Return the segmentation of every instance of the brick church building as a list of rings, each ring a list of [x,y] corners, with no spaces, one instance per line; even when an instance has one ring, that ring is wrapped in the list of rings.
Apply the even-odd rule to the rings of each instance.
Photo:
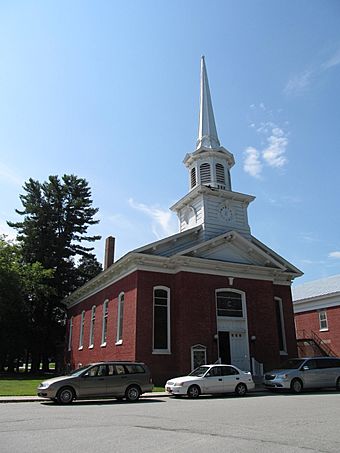
[[[107,252],[104,271],[73,293],[65,300],[68,310],[68,334],[66,348],[66,362],[73,368],[95,361],[106,360],[138,360],[149,364],[155,384],[162,384],[168,378],[188,373],[199,364],[219,361],[233,364],[256,375],[279,364],[283,360],[297,354],[291,291],[292,280],[303,273],[253,236],[248,222],[247,207],[256,197],[233,191],[231,184],[231,169],[235,163],[233,154],[220,145],[215,123],[204,58],[202,56],[201,67],[199,129],[196,149],[183,159],[189,175],[189,192],[171,208],[179,217],[179,233],[131,251],[115,262],[111,261],[113,237],[106,241]]]

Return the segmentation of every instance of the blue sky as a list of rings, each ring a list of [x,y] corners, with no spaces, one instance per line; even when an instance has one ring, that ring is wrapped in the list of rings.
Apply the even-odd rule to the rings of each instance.
[[[198,129],[200,56],[205,55],[218,134],[221,144],[234,154],[236,163],[231,172],[233,190],[257,196],[249,208],[249,220],[253,235],[302,270],[305,274],[295,284],[340,273],[340,221],[339,198],[340,138],[340,2],[336,0],[302,0],[296,1],[262,0],[207,1],[195,0],[58,1],[0,1],[0,232],[14,236],[6,224],[6,220],[17,220],[15,209],[21,207],[19,199],[23,183],[30,177],[44,182],[51,174],[73,173],[88,180],[101,224],[91,231],[104,236],[96,246],[97,257],[102,262],[105,236],[116,236],[116,258],[137,247],[178,231],[177,218],[167,209],[188,192],[188,176],[182,161],[186,153],[194,151]]]

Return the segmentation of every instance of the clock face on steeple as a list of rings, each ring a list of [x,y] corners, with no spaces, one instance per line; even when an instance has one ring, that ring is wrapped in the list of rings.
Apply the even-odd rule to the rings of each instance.
[[[219,207],[219,214],[222,219],[227,221],[231,221],[233,218],[233,211],[231,207],[226,203],[222,203]]]

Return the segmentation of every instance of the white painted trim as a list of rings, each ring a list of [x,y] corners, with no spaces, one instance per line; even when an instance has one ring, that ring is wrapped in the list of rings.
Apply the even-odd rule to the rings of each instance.
[[[107,299],[105,299],[103,303],[102,322],[102,330],[101,343],[101,347],[106,346],[107,338],[107,334],[108,316],[108,308],[109,300]],[[106,308],[107,306],[107,316],[105,316]]]
[[[69,321],[69,329],[68,346],[68,351],[71,351],[72,349],[72,344],[73,328],[73,316],[72,316]]]
[[[328,320],[327,311],[325,310],[319,310],[318,312],[319,326],[319,330],[320,332],[324,331],[328,331],[329,330],[328,325]],[[325,321],[327,326],[322,328],[321,325],[322,321]],[[324,319],[321,319],[321,315],[324,315]]]
[[[79,339],[79,346],[78,350],[83,349],[84,338],[84,334],[85,318],[85,310],[83,310],[81,314],[80,324]]]
[[[93,348],[94,346],[94,335],[95,321],[95,317],[96,307],[94,304],[91,309],[90,329],[89,340],[89,348]]]
[[[340,292],[336,292],[338,293],[333,293],[325,295],[317,296],[293,301],[293,307],[294,313],[302,313],[302,312],[319,310],[340,306]]]
[[[203,350],[205,358],[204,361],[205,365],[207,362],[207,347],[201,344],[198,344],[191,346],[191,369],[193,372],[194,368],[194,353],[197,351],[202,352]]]
[[[188,272],[229,277],[269,281],[279,285],[290,286],[291,280],[298,276],[292,272],[284,272],[279,269],[253,265],[224,262],[220,261],[184,256],[179,256],[174,259],[162,256],[158,256],[140,254],[130,255],[124,266],[119,267],[122,270],[116,269],[116,274],[112,272],[114,265],[110,266],[111,274],[102,275],[102,279],[96,278],[91,280],[92,284],[86,284],[65,299],[64,302],[69,309],[95,294],[135,272],[139,270],[169,274],[175,274],[181,272]]]
[[[125,296],[124,292],[121,292],[118,297],[117,314],[117,318],[116,339],[116,345],[121,344],[122,344],[123,340],[122,338],[123,332],[123,319],[121,319],[121,316],[124,317],[124,306]]]

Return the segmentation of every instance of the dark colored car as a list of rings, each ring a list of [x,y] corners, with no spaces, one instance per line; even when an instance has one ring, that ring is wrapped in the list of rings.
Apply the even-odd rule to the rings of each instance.
[[[134,362],[102,362],[90,364],[76,370],[65,376],[60,376],[44,381],[38,386],[37,391],[38,396],[48,398],[61,404],[69,404],[75,399],[115,398],[120,399],[124,398],[130,402],[137,401],[142,393],[148,392],[152,391],[153,387],[152,379],[149,369],[144,363]]]

